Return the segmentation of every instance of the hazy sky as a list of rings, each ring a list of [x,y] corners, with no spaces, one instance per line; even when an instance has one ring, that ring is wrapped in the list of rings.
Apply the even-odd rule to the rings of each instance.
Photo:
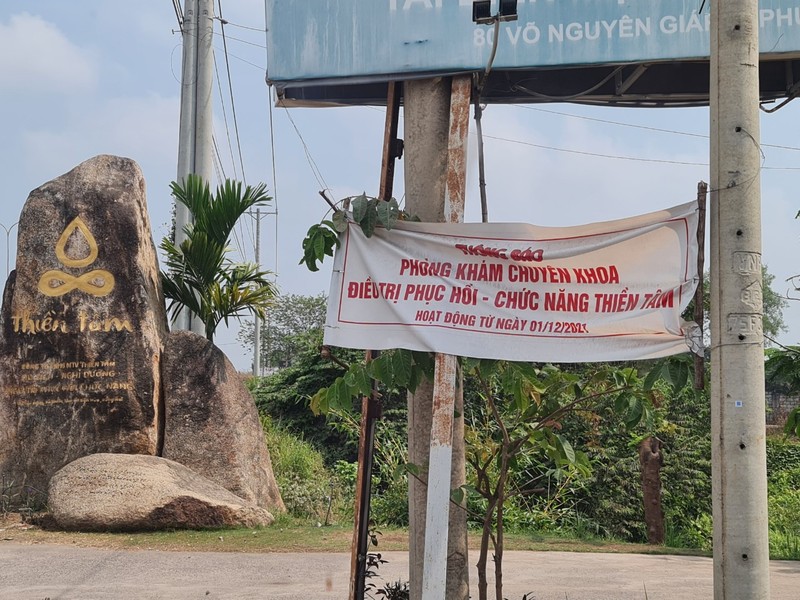
[[[169,182],[176,176],[180,84],[181,40],[172,3],[167,0],[142,0],[126,3],[97,0],[4,0],[0,5],[0,174],[3,185],[0,219],[11,253],[7,260],[5,244],[0,243],[0,273],[15,263],[16,222],[29,191],[97,154],[118,154],[139,162],[147,182],[149,211],[156,245],[165,234],[170,212]],[[694,199],[698,182],[708,179],[708,109],[624,109],[551,104],[520,106],[488,106],[483,119],[490,220],[569,225],[636,215]],[[223,17],[231,24],[225,27],[238,137],[237,141],[222,38],[218,22],[214,41],[221,93],[215,89],[215,135],[225,176],[242,179],[239,145],[247,183],[265,182],[276,199],[268,210],[279,213],[262,217],[261,258],[263,265],[278,274],[278,287],[285,293],[315,294],[327,290],[330,267],[313,275],[298,265],[305,229],[325,216],[327,208],[317,192],[326,188],[334,199],[363,192],[378,194],[384,113],[377,108],[271,109],[265,80],[264,0],[222,0]],[[771,115],[762,115],[763,172],[762,177],[764,261],[775,278],[776,291],[787,292],[786,278],[800,272],[800,221],[794,218],[800,208],[796,190],[800,187],[800,100]],[[471,127],[467,221],[480,220],[474,131]],[[218,343],[241,371],[250,368],[250,357],[235,340],[235,329],[218,335]],[[796,344],[800,335],[800,303],[794,301],[784,313],[789,330],[779,341]],[[251,217],[242,227],[235,244],[250,261],[254,255],[254,221]],[[403,164],[400,160],[395,191],[402,198]]]

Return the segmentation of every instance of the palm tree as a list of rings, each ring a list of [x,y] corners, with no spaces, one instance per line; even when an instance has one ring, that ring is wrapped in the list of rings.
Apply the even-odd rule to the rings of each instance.
[[[276,287],[268,278],[271,274],[252,263],[235,263],[228,259],[230,235],[239,218],[253,206],[262,205],[270,200],[263,183],[255,187],[247,186],[242,192],[242,184],[228,179],[216,189],[216,194],[211,194],[208,184],[196,175],[188,175],[183,184],[171,182],[173,197],[188,208],[194,221],[183,229],[187,238],[178,245],[165,236],[160,247],[165,252],[167,271],[161,271],[161,281],[165,297],[169,300],[168,311],[173,319],[182,308],[188,309],[204,323],[206,338],[212,341],[217,327],[222,320],[227,326],[229,317],[238,318],[249,312],[263,319],[266,310],[272,303],[277,294]]]

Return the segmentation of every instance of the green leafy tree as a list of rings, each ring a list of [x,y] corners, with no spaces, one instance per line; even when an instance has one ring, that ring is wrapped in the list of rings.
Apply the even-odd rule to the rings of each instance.
[[[563,420],[577,410],[591,410],[604,399],[612,405],[611,410],[632,428],[642,420],[652,421],[653,413],[649,392],[644,389],[635,369],[604,366],[578,371],[563,370],[553,366],[538,367],[530,364],[488,360],[460,359],[465,375],[477,380],[480,398],[487,408],[478,418],[474,411],[466,432],[467,460],[474,476],[467,486],[453,492],[453,501],[461,506],[468,492],[483,498],[481,521],[482,539],[478,563],[479,599],[484,600],[488,597],[487,567],[490,543],[493,549],[496,599],[502,599],[502,565],[506,502],[511,498],[537,492],[539,480],[545,476],[560,480],[590,473],[589,461],[585,453],[575,450],[562,431]],[[340,414],[352,411],[354,397],[371,393],[370,377],[388,388],[405,387],[412,391],[425,378],[432,377],[433,361],[430,354],[403,350],[385,351],[374,361],[354,363],[328,387],[319,390],[311,399],[312,410],[326,414]],[[408,474],[418,477],[423,469],[420,465],[407,465]],[[518,469],[523,462],[531,468]]]
[[[516,497],[542,493],[542,482],[550,478],[560,484],[578,477],[587,477],[591,470],[587,454],[574,448],[563,428],[564,420],[577,411],[592,412],[605,401],[613,412],[631,428],[642,420],[651,421],[653,414],[650,398],[633,368],[619,368],[603,365],[586,368],[579,372],[563,370],[553,365],[540,366],[503,361],[464,359],[462,363],[467,375],[477,379],[480,399],[487,409],[473,412],[466,428],[467,460],[475,477],[465,488],[483,499],[482,533],[478,562],[478,596],[480,600],[488,599],[487,564],[492,544],[496,600],[503,600],[502,568],[506,503]]]
[[[183,184],[172,182],[171,187],[174,198],[189,209],[194,222],[185,227],[186,239],[178,245],[167,237],[162,240],[161,247],[165,254],[167,270],[161,272],[161,281],[165,296],[169,301],[168,310],[173,318],[181,309],[188,309],[203,322],[207,339],[212,340],[220,321],[228,324],[229,318],[253,313],[262,318],[276,296],[275,286],[269,279],[270,272],[261,271],[257,265],[250,263],[234,263],[229,258],[229,240],[236,223],[251,207],[264,204],[270,199],[263,184],[254,187],[246,186],[243,191],[241,182],[226,180],[212,196],[208,184],[195,175],[189,175]]]
[[[278,297],[270,308],[266,319],[261,329],[261,350],[262,364],[274,368],[284,368],[295,364],[312,339],[317,338],[324,325],[328,300],[325,294],[312,296],[289,294]],[[254,343],[254,322],[245,322],[241,327],[238,337],[239,341],[252,348]]]

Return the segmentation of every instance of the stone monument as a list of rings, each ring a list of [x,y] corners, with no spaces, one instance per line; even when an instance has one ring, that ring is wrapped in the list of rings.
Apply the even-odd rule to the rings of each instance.
[[[63,466],[83,455],[99,452],[159,454],[159,406],[162,402],[160,372],[161,341],[167,330],[167,321],[159,284],[157,262],[146,207],[144,178],[133,160],[101,155],[31,192],[19,219],[17,266],[7,282],[0,317],[0,386],[3,408],[0,423],[4,438],[0,453],[0,468],[6,480],[44,496],[50,477]]]
[[[102,155],[86,161],[68,173],[32,191],[20,216],[16,268],[6,283],[0,315],[0,473],[3,487],[42,504],[53,474],[80,457],[107,453],[165,457],[196,471],[215,484],[243,498],[241,503],[271,510],[283,510],[255,406],[245,387],[228,382],[235,371],[222,353],[202,337],[183,332],[169,333],[158,265],[147,213],[144,176],[131,159]],[[165,344],[180,356],[180,347],[201,348],[212,361],[218,375],[196,388],[165,355]],[[221,436],[214,429],[217,415],[228,415],[229,420],[219,422]],[[165,382],[161,373],[170,373],[177,381]],[[182,344],[169,342],[177,334]],[[226,440],[215,447],[214,440]],[[65,497],[63,484],[59,496]]]

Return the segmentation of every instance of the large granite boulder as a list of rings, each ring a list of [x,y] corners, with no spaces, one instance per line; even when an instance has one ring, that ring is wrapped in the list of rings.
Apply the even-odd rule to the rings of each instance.
[[[173,331],[166,339],[162,361],[162,378],[164,383],[165,413],[163,456],[187,466],[251,503],[273,511],[285,510],[274,476],[258,413],[251,394],[224,353],[203,337],[187,331]]]
[[[53,476],[50,483],[49,500],[50,512],[57,525],[65,529],[87,531],[121,531],[224,527],[241,526],[252,527],[269,525],[275,519],[264,509],[250,504],[188,468],[173,461],[153,456],[118,454],[94,454],[79,459],[65,466]]]
[[[133,160],[110,156],[98,156],[31,192],[20,216],[16,270],[6,285],[0,317],[0,470],[7,482],[45,493],[50,477],[63,466],[86,454],[101,452],[157,454],[159,450],[160,361],[161,345],[167,326],[164,303],[160,291],[156,255],[147,214],[144,178]]]

